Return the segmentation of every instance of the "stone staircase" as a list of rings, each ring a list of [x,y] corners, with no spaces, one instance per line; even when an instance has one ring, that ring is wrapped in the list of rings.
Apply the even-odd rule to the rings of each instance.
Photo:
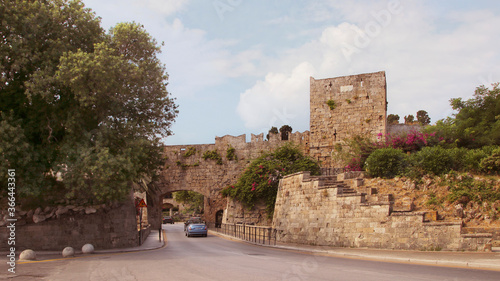
[[[364,205],[394,205],[394,199],[392,194],[378,194],[377,189],[375,188],[363,186],[362,179],[356,179],[338,180],[337,176],[327,175],[329,176],[322,176],[316,177],[319,181],[318,189],[326,189],[337,188],[337,197],[360,197],[360,202]],[[396,207],[394,211],[411,212],[413,207],[410,202],[409,204],[403,204],[403,207]],[[346,181],[360,181],[355,183],[347,184]],[[356,186],[356,188],[350,187],[352,186]]]
[[[365,202],[367,193],[361,193],[356,190],[352,188],[343,181],[339,181],[336,176],[320,176],[319,178],[318,176],[319,182],[318,190],[325,189],[337,188],[337,197],[352,197],[357,196],[361,197],[361,203]]]

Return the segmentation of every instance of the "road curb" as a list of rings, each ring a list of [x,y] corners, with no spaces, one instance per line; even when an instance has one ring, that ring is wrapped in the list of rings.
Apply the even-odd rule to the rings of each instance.
[[[162,235],[163,239],[160,246],[142,247],[140,246],[128,248],[114,249],[97,250],[92,254],[83,254],[82,251],[75,251],[75,256],[71,257],[61,257],[55,258],[39,259],[40,257],[47,256],[61,256],[61,251],[36,251],[37,255],[37,260],[29,261],[22,261],[20,260],[16,263],[21,264],[35,263],[56,261],[94,257],[103,255],[116,254],[125,254],[129,253],[149,251],[161,249],[165,248],[168,244],[166,235],[165,230],[162,229]]]
[[[500,271],[500,262],[492,264],[472,261],[458,261],[434,259],[430,259],[406,257],[393,257],[376,254],[346,253],[333,250],[323,249],[313,249],[305,247],[299,247],[280,245],[268,245],[256,243],[248,241],[221,233],[209,230],[211,234],[235,241],[272,248],[295,251],[299,252],[324,255],[332,256],[351,259],[357,259],[386,262],[401,263],[424,265],[447,267],[451,267],[483,270],[496,271]]]

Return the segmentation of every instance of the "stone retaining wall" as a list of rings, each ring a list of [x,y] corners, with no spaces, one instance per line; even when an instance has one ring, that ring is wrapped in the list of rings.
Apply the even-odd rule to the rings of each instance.
[[[34,211],[31,217],[26,213],[21,211],[16,224],[16,250],[20,251],[25,249],[62,251],[67,245],[79,250],[85,244],[90,243],[97,249],[105,249],[137,246],[139,241],[136,220],[136,212],[132,199],[122,203],[116,203],[108,206],[81,208],[70,206],[65,206],[53,208],[47,208],[47,213],[42,210]],[[7,241],[8,235],[7,227],[0,227],[0,241]],[[0,251],[7,251],[7,243],[0,243]]]
[[[414,250],[484,250],[492,239],[492,234],[479,233],[471,234],[462,234],[462,225],[460,221],[454,222],[429,222],[425,220],[426,214],[413,212],[393,212],[390,196],[381,196],[376,200],[366,200],[369,195],[357,193],[346,193],[342,186],[324,184],[325,178],[317,177],[310,177],[308,173],[299,173],[285,177],[281,182],[277,198],[273,222],[273,228],[277,229],[277,238],[279,242],[334,246],[343,247],[361,247]]]

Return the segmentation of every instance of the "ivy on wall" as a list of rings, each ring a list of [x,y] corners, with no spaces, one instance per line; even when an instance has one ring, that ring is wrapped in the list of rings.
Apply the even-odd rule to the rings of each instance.
[[[230,161],[234,160],[238,160],[238,158],[235,152],[236,151],[234,147],[230,146],[227,149],[226,154],[226,158]]]
[[[197,151],[195,147],[189,147],[186,151],[183,156],[185,158],[187,158],[195,154],[196,154]]]
[[[223,164],[222,159],[222,158],[219,153],[215,150],[207,150],[209,151],[205,151],[202,157],[203,157],[204,160],[209,160],[207,159],[215,160],[216,162],[216,164],[221,165]]]

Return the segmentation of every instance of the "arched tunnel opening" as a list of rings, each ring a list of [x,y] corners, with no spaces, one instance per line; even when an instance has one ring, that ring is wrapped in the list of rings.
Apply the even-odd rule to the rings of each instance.
[[[163,195],[162,202],[162,216],[164,217],[168,216],[172,218],[174,222],[178,222],[185,221],[191,217],[202,217],[204,214],[204,205],[205,197],[203,194],[193,191],[183,190],[178,191],[169,192]]]

